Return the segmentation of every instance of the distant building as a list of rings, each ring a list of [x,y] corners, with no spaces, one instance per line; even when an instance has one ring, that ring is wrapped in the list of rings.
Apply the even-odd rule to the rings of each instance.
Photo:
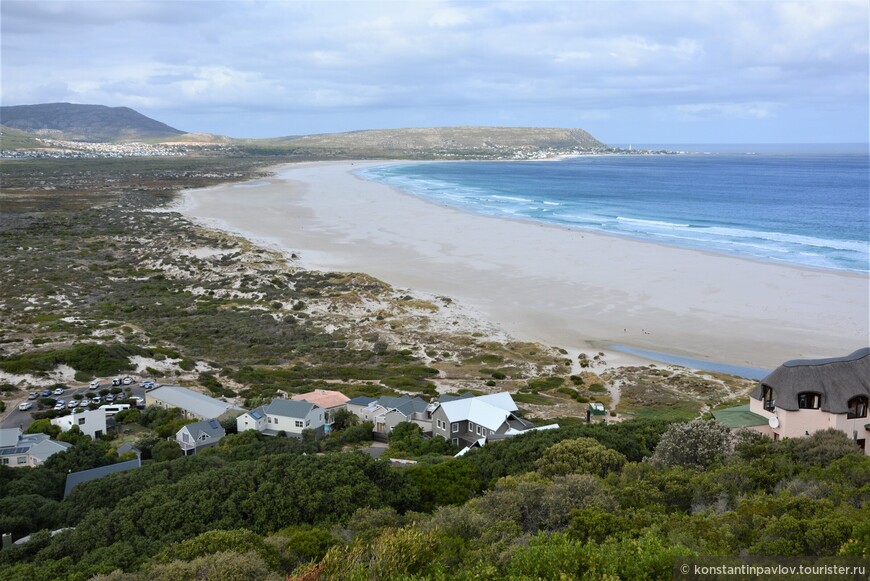
[[[197,452],[215,445],[226,435],[226,431],[216,419],[209,419],[185,425],[176,433],[176,440],[180,446],[185,455],[196,454]]]
[[[312,431],[316,437],[320,437],[324,434],[325,411],[318,406],[308,402],[278,398],[269,403],[241,415],[236,418],[238,432],[255,429],[266,435],[275,436],[282,432],[289,436],[300,437],[305,429]]]
[[[332,390],[324,390],[318,389],[313,391],[292,396],[290,399],[294,401],[305,401],[314,404],[324,410],[325,428],[326,429],[333,424],[332,414],[339,409],[345,409],[347,403],[350,399],[340,392]]]
[[[164,386],[153,390],[146,392],[146,406],[154,405],[166,409],[177,408],[181,410],[186,418],[192,418],[201,420],[235,418],[245,410],[231,403],[216,399],[198,392],[177,386]]]
[[[713,412],[714,417],[729,427],[752,429],[776,439],[805,437],[819,431],[831,428],[844,432],[860,446],[864,453],[870,455],[868,408],[870,401],[870,348],[864,348],[844,357],[824,359],[788,361],[761,380],[751,395],[749,405]]]
[[[12,467],[38,467],[54,454],[70,449],[72,445],[68,443],[51,440],[47,434],[22,434],[21,428],[0,429],[0,465]]]
[[[105,409],[100,408],[95,410],[87,410],[56,418],[50,420],[52,424],[60,427],[63,432],[69,431],[73,426],[77,426],[83,433],[95,439],[107,433],[107,413]]]

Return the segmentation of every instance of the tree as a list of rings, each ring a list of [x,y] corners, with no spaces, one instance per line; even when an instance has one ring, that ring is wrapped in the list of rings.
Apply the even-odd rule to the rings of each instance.
[[[152,458],[157,462],[167,461],[182,457],[184,455],[179,444],[173,440],[163,440],[154,445],[151,451]]]
[[[332,413],[332,421],[333,419],[332,429],[336,431],[341,431],[349,427],[357,425],[359,422],[359,418],[354,414],[346,409],[342,408]]]
[[[612,471],[619,471],[626,462],[626,457],[616,451],[607,448],[592,438],[578,438],[557,443],[546,450],[543,455],[536,463],[537,470],[543,475],[548,477],[561,476],[578,473],[593,474],[603,476]]]
[[[36,434],[41,433],[46,434],[55,439],[61,432],[60,426],[53,425],[49,419],[40,419],[32,422],[30,426],[25,430],[24,434]]]
[[[697,419],[687,423],[676,423],[671,425],[662,437],[650,460],[654,464],[669,466],[680,466],[702,470],[717,462],[721,462],[733,452],[733,438],[729,428],[715,421]]]

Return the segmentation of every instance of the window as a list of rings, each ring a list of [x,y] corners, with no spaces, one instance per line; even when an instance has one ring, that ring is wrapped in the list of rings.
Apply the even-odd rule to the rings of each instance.
[[[295,427],[300,428],[302,428],[304,425],[302,421],[300,420],[296,420],[295,423]]]
[[[453,444],[458,446],[459,444],[459,439],[457,438],[452,438],[452,442]]]
[[[184,443],[188,443],[189,441],[189,436],[187,433],[183,433],[182,436],[182,440]]]
[[[473,432],[475,428],[475,424],[474,423],[469,421],[468,426],[468,431]]]
[[[8,465],[9,464],[9,460],[8,458],[4,458],[3,457],[2,462],[4,465]]]
[[[478,425],[476,429],[477,435],[482,435],[482,430],[480,426]]]
[[[20,456],[19,458],[18,456],[17,463],[19,465],[26,464],[27,462],[27,458],[24,456]]]
[[[452,432],[454,433],[458,433],[459,431],[459,423],[453,423],[452,426]]]
[[[202,434],[199,439],[202,441],[206,440],[208,437],[208,435],[206,434]]]
[[[310,420],[305,420],[305,425],[306,427],[310,426]]]
[[[847,419],[863,418],[867,416],[868,404],[868,396],[856,396],[848,401],[848,406]]]
[[[78,421],[78,425],[84,425],[86,421],[86,419],[84,418],[79,418]]]
[[[799,409],[819,409],[820,405],[820,394],[809,392],[803,392],[798,394],[798,405]]]
[[[763,388],[762,401],[764,410],[769,411],[774,411],[775,403],[775,391],[771,387],[764,385]]]

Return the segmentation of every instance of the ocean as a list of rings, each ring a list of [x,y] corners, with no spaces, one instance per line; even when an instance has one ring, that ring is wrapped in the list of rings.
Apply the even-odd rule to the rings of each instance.
[[[468,162],[408,163],[370,168],[357,172],[363,177],[392,185],[431,202],[448,205],[471,213],[539,222],[630,237],[642,240],[812,268],[870,272],[870,158],[865,151],[855,152],[845,148],[813,152],[810,148],[794,148],[788,151],[748,145],[719,148],[705,146],[682,150],[702,152],[680,155],[588,156],[550,162]],[[680,147],[657,147],[674,150]]]

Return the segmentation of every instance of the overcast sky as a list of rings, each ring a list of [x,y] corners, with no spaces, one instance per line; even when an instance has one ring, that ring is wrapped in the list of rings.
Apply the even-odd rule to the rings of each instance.
[[[692,2],[465,2],[191,1],[1,0],[3,105],[63,102],[127,106],[183,130],[219,133],[237,137],[261,137],[380,128],[462,125],[581,127],[607,143],[713,143],[868,142],[868,23],[870,4],[867,0]]]

